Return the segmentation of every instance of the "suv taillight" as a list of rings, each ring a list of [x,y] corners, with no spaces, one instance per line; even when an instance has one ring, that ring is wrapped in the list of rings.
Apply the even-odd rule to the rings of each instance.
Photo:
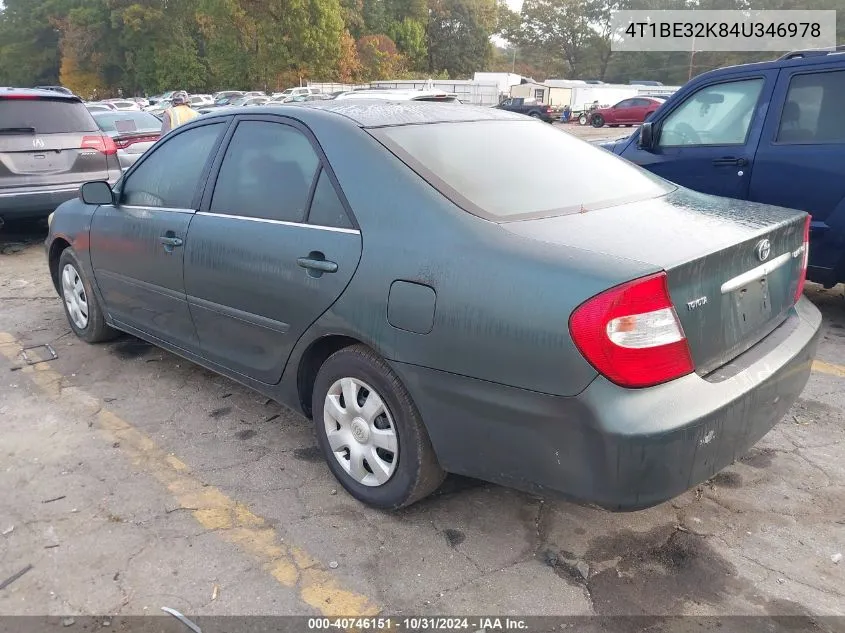
[[[694,366],[686,338],[668,292],[666,272],[662,272],[614,287],[586,301],[575,310],[570,318],[569,327],[574,342],[584,357],[603,375],[622,387],[637,388],[652,386],[678,378],[694,371]]]
[[[794,298],[796,303],[800,300],[804,290],[808,266],[809,250],[809,240],[810,234],[811,216],[807,215],[805,219],[802,247],[800,247],[802,259],[796,291]]]
[[[106,155],[113,155],[117,153],[117,148],[112,138],[106,135],[100,135],[96,136],[83,136],[81,143],[81,149],[94,149]]]

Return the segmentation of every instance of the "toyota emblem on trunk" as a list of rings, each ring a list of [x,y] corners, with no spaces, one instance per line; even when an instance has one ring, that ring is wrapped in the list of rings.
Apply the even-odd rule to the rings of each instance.
[[[755,251],[757,257],[761,262],[767,260],[770,254],[771,250],[771,245],[769,239],[762,239],[756,246]]]

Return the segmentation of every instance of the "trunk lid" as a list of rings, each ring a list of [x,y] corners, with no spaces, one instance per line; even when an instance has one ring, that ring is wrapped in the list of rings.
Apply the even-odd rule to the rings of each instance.
[[[108,178],[108,164],[105,154],[89,147],[83,147],[83,138],[87,136],[99,136],[100,132],[84,105],[77,100],[58,98],[43,98],[11,99],[0,97],[0,188],[9,188],[72,184],[88,181]]]
[[[705,375],[725,364],[760,341],[782,322],[793,305],[802,264],[805,214],[798,211],[706,195],[680,189],[660,198],[597,210],[549,218],[501,223],[503,229],[529,238],[608,254],[650,264],[667,272],[670,295],[685,333],[698,374]]]

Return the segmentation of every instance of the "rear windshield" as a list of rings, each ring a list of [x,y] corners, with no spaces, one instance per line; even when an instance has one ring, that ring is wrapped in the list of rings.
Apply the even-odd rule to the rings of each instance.
[[[61,99],[0,99],[0,128],[34,128],[36,134],[91,132],[97,132],[97,127],[85,105],[80,102]]]
[[[386,127],[370,131],[414,170],[464,210],[498,222],[576,213],[660,196],[674,189],[673,185],[610,153],[538,121],[479,121]]]
[[[130,133],[146,131],[160,131],[162,124],[160,120],[155,116],[145,112],[120,112],[108,111],[93,115],[101,130],[107,132]]]

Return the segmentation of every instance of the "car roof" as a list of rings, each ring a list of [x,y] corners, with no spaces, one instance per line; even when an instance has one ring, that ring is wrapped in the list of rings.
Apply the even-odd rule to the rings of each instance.
[[[29,96],[35,98],[47,98],[55,100],[65,100],[82,102],[81,98],[75,95],[52,90],[32,88],[0,87],[0,99],[4,96]]]
[[[722,67],[703,73],[694,78],[695,80],[727,74],[731,74],[739,71],[748,70],[748,72],[755,72],[778,69],[785,67],[797,67],[839,62],[845,64],[845,49],[840,46],[835,50],[810,49],[803,51],[793,51],[773,60]]]
[[[356,99],[347,101],[327,100],[302,102],[295,105],[270,103],[249,108],[248,116],[254,116],[264,114],[285,114],[306,122],[311,117],[329,117],[346,120],[360,127],[366,128],[413,124],[484,121],[527,121],[527,116],[495,108],[462,104],[404,100],[398,101]],[[222,116],[236,113],[245,114],[242,109],[226,107],[204,116]]]

